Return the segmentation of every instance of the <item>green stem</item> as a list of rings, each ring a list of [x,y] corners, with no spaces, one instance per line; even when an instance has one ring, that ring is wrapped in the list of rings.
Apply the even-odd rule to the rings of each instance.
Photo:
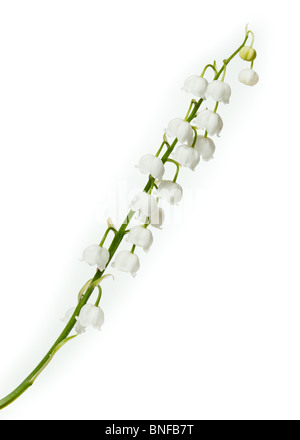
[[[113,227],[111,226],[107,228],[106,232],[105,232],[103,237],[99,245],[101,247],[103,246],[106,239],[110,231],[113,231],[115,235],[117,232],[117,230]]]
[[[247,33],[247,35],[251,34],[252,38],[252,40],[250,46],[252,49],[254,42],[254,34],[250,29]]]
[[[224,82],[225,77],[226,73],[226,69],[227,65],[228,64],[224,63],[224,68],[221,81]]]
[[[93,292],[95,287],[94,283],[103,275],[104,271],[98,269],[84,294],[81,298],[72,316],[59,337],[58,338],[45,356],[37,366],[16,389],[0,401],[0,410],[6,407],[26,391],[29,387],[33,385],[34,380],[37,376],[51,360],[57,348],[68,336],[77,322],[76,317],[78,316],[81,309],[87,302]],[[131,210],[126,217],[120,228],[116,233],[114,238],[109,248],[110,257],[109,262],[110,262],[123,238],[125,230],[133,217],[135,212]]]
[[[160,157],[159,156],[165,144],[166,146],[167,144],[167,148],[171,147],[170,146],[169,143],[165,140],[164,140],[161,145],[159,149],[156,154],[156,157]]]
[[[208,68],[212,68],[215,73],[216,74],[217,74],[217,70],[215,66],[211,64],[207,64],[209,65],[206,65],[201,75],[201,77],[204,77],[204,75],[206,71]]]
[[[175,164],[176,168],[176,172],[174,176],[173,180],[174,184],[177,180],[179,174],[180,168],[180,164],[176,161],[172,159],[167,159],[167,163],[168,162]]]
[[[193,105],[197,105],[197,101],[195,101],[194,98],[191,102],[191,103],[184,119],[186,122],[188,118],[190,113],[193,106]]]
[[[95,303],[95,306],[98,307],[102,296],[102,289],[100,285],[97,286],[99,291],[97,299]]]
[[[194,131],[194,139],[192,144],[191,147],[194,148],[196,144],[198,136],[198,133],[196,127],[192,127],[192,128]]]
[[[214,108],[213,112],[216,113],[219,105],[219,101],[217,101]]]
[[[51,348],[37,366],[16,389],[9,394],[0,401],[0,410],[6,407],[24,393],[27,389],[31,387],[38,376],[50,362],[57,351],[68,341],[74,337],[68,337],[77,322],[76,318],[79,314],[80,310],[88,301],[100,279],[105,271],[101,271],[98,269],[90,282],[86,283],[87,288],[82,290],[83,293],[80,298],[76,308],[72,316],[60,335]],[[115,235],[108,250],[109,250],[110,257],[107,266],[111,261],[113,257],[124,237],[127,228],[135,213],[134,211],[130,210],[118,231],[113,228],[108,228],[101,242],[104,241],[109,231],[114,230]],[[186,117],[187,122],[191,122],[195,117],[204,99],[200,99],[198,102],[192,101]],[[237,55],[248,39],[249,31],[246,35],[245,39],[242,44],[228,59],[224,60],[224,63],[222,67],[216,74],[214,80],[218,79],[224,70],[225,66]],[[175,139],[171,145],[168,144],[168,148],[162,158],[162,162],[165,163],[174,149],[179,139]],[[150,177],[144,189],[147,194],[153,188],[153,179]],[[195,106],[191,112],[193,104]],[[165,141],[161,147],[160,152],[165,142]]]

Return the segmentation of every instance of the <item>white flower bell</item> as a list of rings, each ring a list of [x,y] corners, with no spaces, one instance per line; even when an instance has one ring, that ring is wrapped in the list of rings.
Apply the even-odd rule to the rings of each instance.
[[[142,191],[135,196],[130,203],[130,208],[135,211],[138,211],[139,215],[143,217],[149,217],[158,210],[158,206],[156,200],[152,195]]]
[[[208,81],[204,78],[200,76],[196,75],[192,75],[185,80],[183,90],[184,90],[193,94],[194,95],[203,99],[206,99],[206,90],[208,86]]]
[[[84,261],[91,266],[97,265],[98,269],[102,272],[104,270],[108,262],[110,257],[109,252],[107,249],[96,244],[95,244],[88,247],[83,251],[82,260]]]
[[[144,227],[144,226],[139,225],[132,228],[127,236],[126,240],[134,245],[142,247],[145,252],[149,251],[151,245],[152,245],[153,241],[153,237],[152,232]]]
[[[68,323],[70,320],[75,311],[75,307],[73,307],[68,310],[65,315],[61,320],[63,322]],[[80,334],[84,333],[86,328],[79,323],[77,319],[77,322],[74,328],[77,333]]]
[[[161,181],[165,171],[165,168],[163,163],[161,159],[151,154],[147,154],[142,157],[139,162],[138,167],[140,171],[144,174],[151,174],[151,176],[160,181]]]
[[[210,136],[217,134],[218,136],[223,127],[223,122],[220,116],[216,113],[210,110],[206,109],[199,112],[197,116],[193,121],[193,126],[194,124],[197,128],[206,130]]]
[[[179,162],[182,166],[187,167],[194,171],[200,160],[200,157],[198,151],[194,148],[190,146],[185,145],[181,145],[179,146],[178,146],[173,156],[174,156],[175,160]]]
[[[220,102],[222,102],[228,105],[231,94],[231,90],[230,85],[226,83],[219,80],[214,80],[208,85],[206,95],[207,93],[207,97],[212,97],[215,101]]]
[[[152,226],[158,229],[162,229],[162,224],[164,223],[165,215],[163,210],[160,206],[157,211],[152,214],[150,218],[151,226]]]
[[[191,144],[193,140],[194,132],[190,123],[179,118],[178,118],[171,120],[168,125],[167,130],[166,132],[169,137],[173,138],[177,138],[180,142],[184,143]]]
[[[239,81],[244,84],[249,86],[253,86],[256,85],[259,80],[259,76],[258,75],[254,70],[249,68],[246,68],[242,70],[239,75]]]
[[[91,304],[87,304],[83,306],[81,310],[77,321],[80,326],[85,327],[91,326],[96,329],[100,330],[102,326],[104,323],[104,313],[102,309],[98,306],[96,306]]]
[[[118,253],[115,260],[112,264],[112,268],[113,267],[123,272],[126,272],[131,273],[132,277],[136,276],[136,272],[139,270],[140,266],[139,259],[137,255],[126,250],[123,250]]]
[[[183,195],[183,191],[181,186],[178,184],[172,181],[164,181],[159,185],[158,190],[158,197],[168,201],[171,205],[178,204],[181,200]]]
[[[195,144],[195,148],[204,161],[208,161],[213,158],[213,155],[215,151],[215,146],[214,142],[210,138],[202,136],[203,135],[198,135],[198,136],[197,140]]]

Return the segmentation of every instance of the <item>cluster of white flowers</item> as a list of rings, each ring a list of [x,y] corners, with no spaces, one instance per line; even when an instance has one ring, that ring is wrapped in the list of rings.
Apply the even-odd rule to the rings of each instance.
[[[159,200],[165,200],[171,205],[179,204],[183,196],[183,189],[177,182],[179,167],[182,166],[194,171],[201,160],[208,161],[212,159],[216,149],[215,144],[211,137],[215,135],[219,136],[223,126],[223,121],[217,110],[220,103],[228,104],[231,96],[231,87],[224,81],[226,70],[226,62],[224,62],[222,79],[219,79],[220,73],[210,82],[203,77],[205,70],[201,76],[197,75],[190,76],[184,83],[183,90],[203,100],[212,99],[215,105],[213,110],[207,108],[198,112],[199,105],[191,117],[191,109],[197,102],[193,100],[189,111],[185,119],[177,118],[171,120],[168,124],[164,138],[164,142],[172,152],[174,159],[168,159],[162,160],[159,156],[161,149],[156,155],[148,154],[141,157],[136,167],[142,173],[150,176],[152,185],[148,192],[144,191],[139,192],[130,202],[130,207],[136,214],[140,224],[126,231],[127,236],[125,241],[131,245],[131,250],[122,250],[117,253],[112,266],[120,271],[129,273],[134,277],[140,267],[139,257],[135,252],[135,248],[139,247],[148,252],[153,242],[153,236],[150,227],[161,229],[164,221],[164,211],[159,205]],[[88,325],[100,329],[104,321],[103,311],[98,305],[86,304],[80,311],[75,329],[79,333],[83,333]],[[89,265],[96,266],[100,271],[104,271],[110,260],[109,250],[100,245],[94,244],[84,250],[82,258]],[[251,86],[257,83],[258,75],[252,68],[256,53],[252,47],[242,47],[240,58],[251,62],[251,68],[242,70],[239,75],[239,80],[243,83]],[[177,167],[177,172],[173,180],[163,180],[167,162],[173,162]],[[63,320],[68,321],[76,309],[70,309]],[[170,140],[174,143],[172,148],[169,142]],[[179,143],[174,152],[175,143]],[[202,129],[204,133],[199,133]]]
[[[141,173],[149,175],[154,179],[156,189],[148,193],[143,191],[137,194],[130,202],[130,208],[137,213],[137,217],[142,224],[131,228],[125,240],[133,245],[133,250],[122,250],[117,254],[112,266],[121,271],[130,273],[135,276],[140,267],[139,258],[134,252],[136,246],[142,247],[144,251],[148,251],[153,242],[153,235],[149,229],[150,225],[160,229],[164,219],[164,213],[159,204],[159,200],[164,200],[171,205],[179,204],[183,196],[183,188],[176,182],[177,176],[172,180],[163,180],[166,164],[157,156],[146,154],[139,161],[137,167]],[[215,144],[207,135],[212,136],[221,132],[223,125],[222,118],[215,112],[207,109],[199,112],[191,123],[185,119],[177,118],[170,120],[166,130],[166,137],[171,140],[177,139],[181,143],[173,154],[175,160],[170,160],[179,166],[183,166],[194,170],[202,157],[206,162],[212,158],[215,150]],[[199,76],[192,76],[185,81],[184,90],[204,99],[211,97],[217,102],[228,103],[231,95],[230,86],[222,81],[214,81],[210,82]],[[206,132],[202,135],[197,133],[201,128]]]
[[[246,33],[243,43],[228,58],[224,60],[221,69],[217,70],[216,62],[206,65],[201,75],[193,75],[186,79],[183,89],[199,99],[192,99],[189,108],[185,117],[172,119],[165,130],[162,143],[156,155],[150,154],[143,155],[136,166],[142,174],[148,175],[148,180],[143,191],[139,192],[130,202],[130,209],[124,221],[118,229],[114,226],[110,217],[107,221],[108,226],[99,244],[93,244],[84,249],[81,259],[90,266],[96,266],[96,272],[93,277],[86,282],[79,292],[76,306],[68,310],[62,320],[67,323],[61,334],[46,356],[21,384],[0,401],[0,409],[2,409],[19,397],[36,379],[61,347],[77,335],[68,336],[73,329],[78,334],[84,333],[89,326],[100,331],[104,323],[104,312],[99,305],[102,297],[102,288],[99,283],[112,274],[104,274],[111,261],[115,269],[135,276],[140,267],[139,252],[148,252],[153,243],[153,228],[161,229],[164,222],[164,211],[161,206],[177,205],[181,202],[183,195],[183,189],[177,182],[179,171],[184,167],[194,171],[200,162],[212,160],[216,148],[212,137],[221,133],[223,126],[223,122],[217,111],[220,103],[228,104],[231,96],[231,90],[230,85],[224,82],[227,67],[231,60],[239,54],[242,59],[251,63],[250,68],[242,70],[239,75],[239,80],[246,85],[253,86],[258,82],[258,75],[253,69],[253,63],[257,52],[252,48],[254,39],[253,32],[246,28]],[[208,81],[204,76],[208,68],[212,69],[215,75],[212,81]],[[176,170],[170,180],[166,176],[167,166],[172,171],[175,164]],[[110,246],[103,247],[110,232],[114,234]],[[98,296],[96,301],[91,302],[91,297],[98,288]],[[245,46],[250,34],[252,34],[252,41],[250,46]],[[203,100],[207,103],[208,107],[200,110]],[[129,226],[135,216],[137,225]],[[125,245],[125,249],[119,250],[121,242]],[[208,108],[212,99],[214,107]],[[162,154],[164,147],[166,151]]]
[[[173,121],[170,122],[167,129],[167,134],[168,136],[172,135],[182,142],[176,149],[172,156],[184,167],[187,167],[194,171],[196,167],[199,163],[201,158],[205,161],[212,159],[215,151],[215,145],[213,141],[209,136],[219,135],[223,127],[223,122],[219,114],[214,111],[207,109],[203,110],[198,112],[198,113],[191,123],[184,121],[181,123],[188,124],[194,135],[192,139],[186,137],[181,140],[170,130],[170,126],[173,127]],[[221,102],[228,103],[231,93],[230,85],[218,80],[208,83],[205,93],[205,99],[208,97],[212,97],[217,103]],[[195,135],[195,130],[204,130],[204,134],[199,134]],[[178,131],[181,129],[179,123],[177,126]],[[185,85],[184,90],[190,91]],[[189,84],[188,79],[184,84]]]

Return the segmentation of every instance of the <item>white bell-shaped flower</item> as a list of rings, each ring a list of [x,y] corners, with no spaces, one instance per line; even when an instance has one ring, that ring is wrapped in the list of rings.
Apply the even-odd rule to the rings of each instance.
[[[112,264],[112,268],[113,267],[123,272],[127,272],[132,274],[131,275],[134,277],[139,269],[140,268],[140,264],[139,259],[137,255],[126,250],[124,250],[119,252],[116,256],[115,260]]]
[[[149,217],[155,212],[158,210],[158,206],[156,200],[152,195],[142,191],[135,196],[130,203],[130,208],[135,211],[138,211],[139,215],[143,216],[144,217]]]
[[[220,102],[222,102],[228,105],[231,94],[231,90],[230,85],[226,83],[219,80],[214,80],[208,85],[206,93],[208,97],[212,97],[215,101]]]
[[[179,162],[182,166],[187,167],[194,171],[200,160],[200,157],[198,151],[194,148],[190,146],[185,145],[181,145],[179,146],[178,146],[173,156],[174,156],[175,160]]]
[[[98,306],[97,306],[90,304],[85,304],[80,311],[80,313],[77,321],[80,326],[85,327],[91,326],[96,329],[100,330],[102,326],[104,323],[104,313],[102,309]]]
[[[208,81],[204,78],[200,76],[196,75],[192,75],[185,80],[183,90],[184,90],[193,94],[194,95],[203,99],[206,99],[206,92],[208,85]]]
[[[158,190],[158,197],[168,201],[171,205],[178,204],[181,200],[183,195],[183,191],[181,186],[179,184],[172,181],[164,181],[159,185]]]
[[[216,113],[208,109],[207,109],[200,111],[197,116],[193,121],[193,126],[194,124],[197,128],[206,130],[210,136],[217,134],[218,135],[221,131],[223,127],[223,122],[220,116]]]
[[[215,151],[215,146],[214,142],[210,138],[199,135],[198,136],[197,140],[195,144],[195,148],[204,161],[208,161],[213,158],[213,155]]]
[[[151,154],[147,154],[142,157],[139,162],[138,167],[140,171],[144,174],[151,174],[151,176],[160,181],[161,181],[165,171],[165,168],[163,163],[161,159]]]
[[[65,315],[61,320],[63,322],[68,323],[70,320],[75,311],[75,307],[73,307],[68,310]],[[77,333],[80,334],[84,333],[86,328],[87,327],[82,326],[77,319],[77,323],[76,323],[74,328]]]
[[[163,224],[165,219],[165,215],[163,210],[160,206],[157,211],[156,211],[151,215],[150,220],[151,226],[152,226],[158,229],[162,229],[162,224]]]
[[[191,144],[193,140],[194,132],[190,123],[179,118],[178,118],[171,120],[168,125],[167,130],[166,132],[169,137],[173,138],[177,138],[180,142],[184,143]]]
[[[259,80],[259,76],[258,75],[254,70],[249,68],[246,68],[242,70],[239,75],[239,81],[244,84],[249,86],[253,86],[256,85]]]
[[[102,272],[104,270],[109,260],[110,254],[109,256],[109,252],[107,249],[96,244],[95,244],[88,247],[83,251],[82,260],[86,262],[88,264],[92,266],[97,265],[98,269]]]
[[[152,232],[144,227],[144,226],[139,225],[134,227],[133,227],[128,234],[126,240],[134,245],[142,247],[145,252],[149,251],[151,245],[152,245],[153,241],[153,237]]]

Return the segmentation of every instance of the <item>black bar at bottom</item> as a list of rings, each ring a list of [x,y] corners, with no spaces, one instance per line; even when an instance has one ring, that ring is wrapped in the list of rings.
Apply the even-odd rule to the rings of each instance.
[[[200,432],[200,421],[170,420],[102,420],[97,420],[97,434],[104,438],[108,439],[112,437],[123,436],[130,438],[139,439],[158,436],[171,437],[175,436],[180,438],[185,437],[191,438],[195,437],[199,438]]]

